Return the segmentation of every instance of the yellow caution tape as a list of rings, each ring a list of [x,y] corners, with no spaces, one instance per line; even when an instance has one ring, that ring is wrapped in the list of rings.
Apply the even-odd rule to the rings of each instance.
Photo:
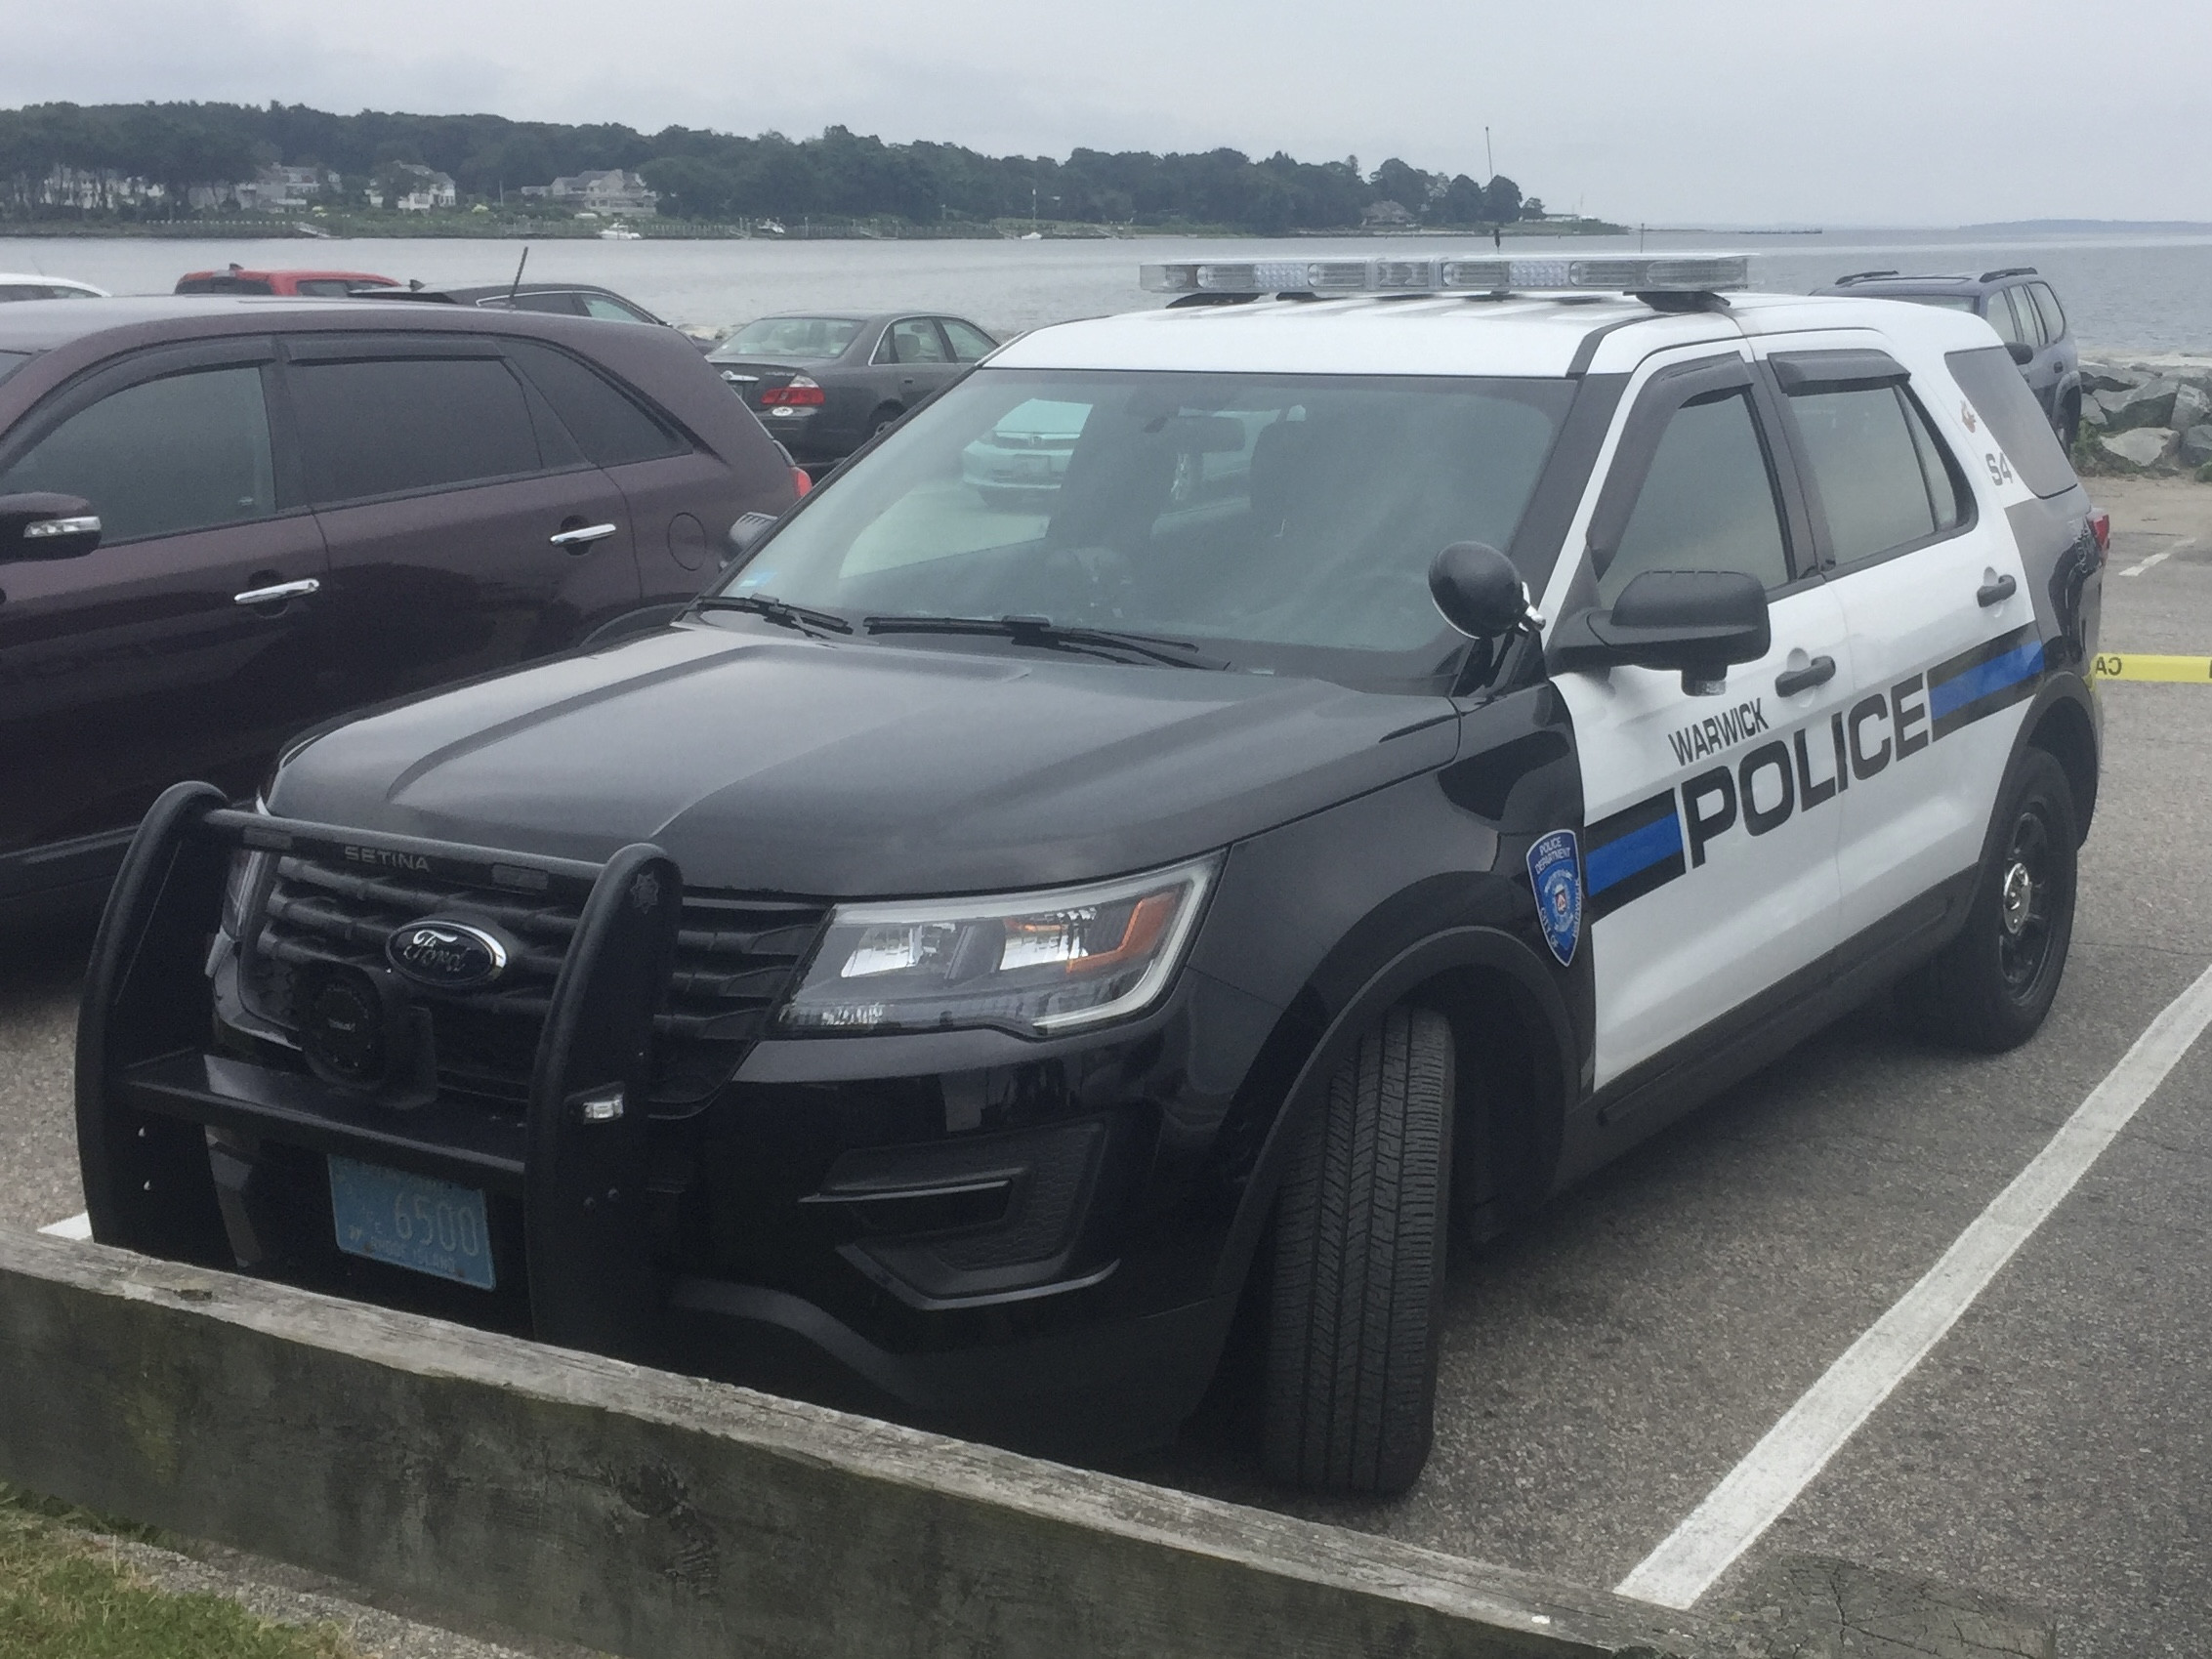
[[[2093,659],[2093,678],[2099,679],[2176,683],[2212,684],[2212,657],[2130,653],[2101,653]]]

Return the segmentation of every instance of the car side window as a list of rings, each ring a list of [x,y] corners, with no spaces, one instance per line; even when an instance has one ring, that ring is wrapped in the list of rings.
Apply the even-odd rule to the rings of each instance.
[[[2019,314],[2022,308],[2017,308],[2014,303],[2018,290],[2000,290],[1988,296],[1988,320],[2007,344],[2018,343],[2033,346],[2040,346],[2040,323],[2031,305],[2025,308],[2025,316]]]
[[[690,444],[592,368],[562,352],[534,342],[510,341],[506,348],[590,460],[605,468],[687,453]]]
[[[890,336],[893,360],[899,364],[939,364],[950,360],[942,339],[932,320],[927,318],[908,318],[894,324]]]
[[[651,320],[633,309],[606,296],[584,294],[579,297],[586,314],[594,318],[643,324]]]
[[[1955,480],[1919,413],[1898,386],[1874,385],[1792,394],[1788,402],[1826,518],[1835,561],[1847,566],[1931,538],[1959,524],[1961,513]]]
[[[582,314],[576,295],[566,292],[519,292],[510,300],[504,296],[479,303],[504,309],[565,315]]]
[[[2030,285],[2028,291],[2041,316],[2047,341],[2055,342],[2064,338],[2066,332],[2066,319],[2053,290],[2046,284],[2040,282]]]
[[[275,487],[262,373],[257,366],[235,366],[177,374],[118,390],[64,420],[0,475],[0,493],[52,491],[88,499],[103,521],[104,542],[117,543],[269,518],[275,513]]]
[[[1610,606],[1634,576],[1648,570],[1727,570],[1752,574],[1771,590],[1791,581],[1779,495],[1747,390],[1733,390],[1693,399],[1672,414],[1611,558],[1597,573],[1601,602]]]
[[[522,388],[505,362],[491,357],[383,357],[294,363],[291,383],[306,452],[310,489],[316,503],[329,504],[530,474],[541,469],[540,450]]]
[[[939,322],[950,342],[954,361],[966,363],[978,362],[995,349],[995,344],[979,329],[957,318],[939,318]]]

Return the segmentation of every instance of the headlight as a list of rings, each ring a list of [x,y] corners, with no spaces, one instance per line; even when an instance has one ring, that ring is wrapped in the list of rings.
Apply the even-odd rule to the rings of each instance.
[[[1060,891],[1005,896],[842,906],[837,909],[801,984],[777,1016],[783,1029],[815,1033],[903,1031],[993,1025],[1033,1034],[1060,1032],[1135,1015],[1160,998],[1181,960],[1218,863],[1209,858],[1140,876]]]

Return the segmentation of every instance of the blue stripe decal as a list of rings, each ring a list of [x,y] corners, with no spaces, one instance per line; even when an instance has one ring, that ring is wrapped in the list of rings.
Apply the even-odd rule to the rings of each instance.
[[[2038,674],[2043,669],[2043,645],[2039,640],[2033,640],[2012,651],[1964,672],[1950,680],[1930,688],[1930,713],[1933,720],[1941,718],[1962,707]]]
[[[1679,818],[1671,813],[1664,818],[1585,853],[1585,871],[1590,892],[1597,893],[1684,850]]]

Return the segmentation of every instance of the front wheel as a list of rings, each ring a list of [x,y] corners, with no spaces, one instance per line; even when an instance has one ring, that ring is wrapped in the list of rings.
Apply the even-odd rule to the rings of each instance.
[[[1416,1479],[1431,1447],[1438,1365],[1439,1295],[1444,1276],[1455,1056],[1450,1024],[1435,1011],[1401,1006],[1391,1011],[1334,1074],[1323,1106],[1302,1127],[1276,1211],[1262,1431],[1264,1466],[1273,1477],[1317,1490],[1372,1494],[1401,1493]]]
[[[2053,1004],[2064,970],[2075,907],[2078,837],[2072,793],[2064,768],[2050,753],[2030,748],[2001,808],[1993,850],[1981,874],[1964,931],[1938,956],[1899,983],[1898,997],[1900,1012],[1923,1033],[1985,1052],[2002,1052],[2024,1042],[2039,1028]]]

